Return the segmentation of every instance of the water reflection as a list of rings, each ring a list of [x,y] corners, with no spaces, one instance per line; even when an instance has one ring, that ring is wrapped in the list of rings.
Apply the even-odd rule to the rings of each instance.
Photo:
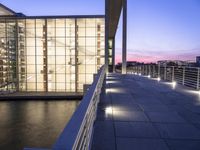
[[[74,112],[78,105],[80,101],[1,101],[0,104],[0,150],[21,150],[25,147],[31,147],[50,148],[55,142],[57,138],[62,131]]]

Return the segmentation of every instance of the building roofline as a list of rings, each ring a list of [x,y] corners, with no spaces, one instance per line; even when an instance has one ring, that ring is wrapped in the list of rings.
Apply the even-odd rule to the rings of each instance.
[[[105,18],[105,15],[55,15],[53,16],[0,16],[0,18],[4,18],[17,19],[49,19],[53,18],[51,19],[60,18]]]
[[[12,15],[14,16],[10,15],[4,15],[0,16],[0,18],[17,18],[21,19],[19,18],[24,19],[38,19],[53,18],[105,18],[105,15],[96,15],[98,14],[94,15],[52,15],[36,16],[27,16],[22,13],[18,13],[7,7],[1,3],[0,2],[0,7],[1,7],[14,14]]]
[[[2,4],[3,3],[0,3],[0,7],[2,7],[8,11],[12,13],[14,14],[12,15],[16,15],[16,12]]]

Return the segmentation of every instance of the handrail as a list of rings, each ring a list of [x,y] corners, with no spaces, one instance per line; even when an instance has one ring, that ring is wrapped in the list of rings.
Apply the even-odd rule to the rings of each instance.
[[[82,100],[79,106],[76,110],[73,115],[56,142],[52,149],[53,150],[79,150],[90,149],[91,145],[93,129],[94,122],[96,118],[97,108],[98,103],[100,99],[100,95],[105,78],[106,70],[105,71],[105,66],[102,66],[99,71],[95,78],[93,83],[92,84],[89,88]],[[30,149],[33,150],[39,150],[37,149]],[[29,149],[25,149],[23,150],[27,150]]]
[[[174,66],[162,66],[154,64],[147,64],[145,65],[134,66],[130,68],[129,68],[127,73],[133,73],[137,74],[144,75],[154,78],[160,78],[160,79],[173,82],[174,81],[178,83],[198,90],[200,89],[200,68],[198,67],[192,67]]]

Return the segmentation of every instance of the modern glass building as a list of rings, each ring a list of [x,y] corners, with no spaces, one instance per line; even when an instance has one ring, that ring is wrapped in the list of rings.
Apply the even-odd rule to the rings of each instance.
[[[16,13],[4,6],[0,4],[0,91],[31,91],[38,92],[36,91],[51,92],[83,92],[83,88],[85,84],[91,84],[93,80],[93,74],[97,73],[98,69],[105,63],[105,20],[104,15],[100,16],[26,16],[22,14]]]

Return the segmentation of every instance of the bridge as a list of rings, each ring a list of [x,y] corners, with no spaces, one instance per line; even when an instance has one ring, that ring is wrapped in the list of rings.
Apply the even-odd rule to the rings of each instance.
[[[102,67],[97,74],[93,83],[88,90],[79,106],[66,127],[52,148],[52,150],[90,149],[99,150],[116,150],[126,150],[130,149],[143,150],[169,150],[173,149],[178,150],[188,149],[192,150],[199,149],[200,145],[200,92],[196,89],[180,84],[175,84],[172,81],[160,80],[156,77],[152,78],[145,75],[145,71],[136,75],[135,70],[129,70],[129,74],[123,74],[114,73],[106,74],[105,67]],[[41,150],[39,149],[33,149],[25,148],[25,150]]]

